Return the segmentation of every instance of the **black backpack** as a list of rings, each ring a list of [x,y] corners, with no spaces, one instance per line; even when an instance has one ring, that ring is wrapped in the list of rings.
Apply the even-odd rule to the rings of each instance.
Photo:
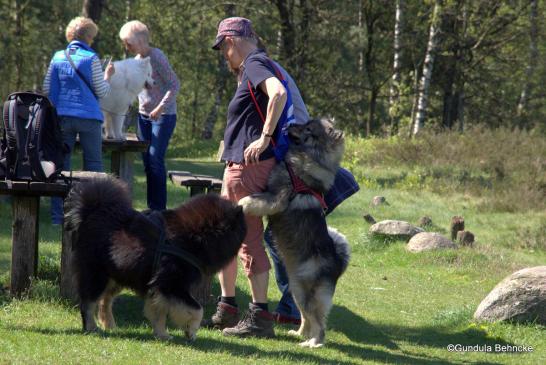
[[[63,142],[62,132],[56,110],[52,104],[46,96],[36,92],[18,92],[10,94],[4,103],[3,112],[3,127],[0,152],[0,175],[4,174],[6,179],[14,180],[53,181],[59,177],[63,167],[64,155],[68,152],[68,148]]]

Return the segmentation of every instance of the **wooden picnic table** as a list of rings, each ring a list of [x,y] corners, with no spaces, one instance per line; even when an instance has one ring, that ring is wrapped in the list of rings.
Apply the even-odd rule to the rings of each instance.
[[[139,141],[135,133],[128,133],[125,140],[102,139],[102,148],[103,152],[110,152],[110,169],[111,173],[128,183],[132,195],[132,191],[134,176],[134,171],[133,166],[136,153],[146,151],[149,145],[149,143],[145,141]],[[79,141],[77,141],[75,146],[79,146]]]
[[[11,195],[12,213],[12,249],[10,294],[14,296],[19,297],[27,291],[30,286],[31,278],[35,276],[37,271],[39,252],[39,219],[40,197],[45,196],[65,197],[69,192],[71,184],[63,178],[53,182],[20,181],[0,180],[0,195]],[[61,280],[60,291],[62,296],[66,298],[75,299],[75,293],[70,262],[72,242],[72,233],[67,231],[63,227],[62,238],[61,269]],[[87,172],[72,172],[72,184],[87,178],[100,177],[107,175],[103,173]],[[69,174],[64,171],[65,177]]]

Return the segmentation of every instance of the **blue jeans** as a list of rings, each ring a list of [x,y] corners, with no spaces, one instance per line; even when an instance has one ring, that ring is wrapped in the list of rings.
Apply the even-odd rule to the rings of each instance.
[[[139,114],[138,127],[138,136],[139,140],[148,141],[150,144],[148,150],[142,154],[142,156],[147,182],[147,205],[149,209],[156,210],[162,210],[166,209],[167,192],[166,185],[166,179],[165,156],[169,141],[174,131],[176,123],[176,114],[161,115],[160,119],[155,121],[144,115]]]
[[[285,267],[280,257],[274,244],[269,224],[264,233],[264,238],[265,244],[268,250],[274,266],[277,285],[281,293],[281,298],[279,301],[276,312],[283,315],[296,318],[300,318],[301,316],[290,291],[288,277]],[[359,190],[358,184],[351,173],[347,169],[340,168],[336,174],[333,186],[324,196],[325,201],[328,208],[325,215],[330,213],[344,200]]]
[[[102,149],[102,125],[101,121],[93,119],[87,119],[65,116],[61,116],[60,121],[62,129],[63,138],[63,142],[68,146],[70,151],[73,151],[78,134],[83,153],[83,170],[88,171],[103,172]],[[63,220],[63,199],[55,197],[51,199],[51,216],[53,224],[61,224]],[[67,153],[64,160],[63,170],[67,171],[71,169],[71,153]]]

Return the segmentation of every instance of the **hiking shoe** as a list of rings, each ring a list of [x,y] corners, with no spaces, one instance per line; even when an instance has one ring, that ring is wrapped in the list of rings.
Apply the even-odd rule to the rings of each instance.
[[[203,321],[201,326],[208,328],[222,329],[235,326],[239,321],[239,311],[237,307],[218,301],[217,306],[217,310],[215,314],[209,319]]]
[[[269,312],[262,309],[251,303],[249,305],[249,309],[241,320],[236,326],[229,328],[225,328],[222,333],[226,336],[246,337],[250,336],[259,337],[274,337],[275,335],[273,327],[274,319],[273,315]]]
[[[298,326],[301,325],[301,319],[299,318],[294,317],[285,315],[277,312],[273,312],[272,314],[274,317],[275,322],[278,324],[285,324],[294,325]]]

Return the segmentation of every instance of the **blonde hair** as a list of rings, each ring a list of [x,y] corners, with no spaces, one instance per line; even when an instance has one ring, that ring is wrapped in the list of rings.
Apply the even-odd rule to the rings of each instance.
[[[98,32],[98,28],[96,24],[89,18],[79,16],[75,18],[70,21],[66,28],[65,35],[68,42],[72,42],[73,40],[77,40],[88,41],[94,39]]]
[[[137,20],[133,20],[126,23],[120,28],[119,36],[121,40],[126,41],[131,44],[135,44],[136,43],[141,44],[148,45],[150,41],[150,35],[148,27],[143,23]]]

